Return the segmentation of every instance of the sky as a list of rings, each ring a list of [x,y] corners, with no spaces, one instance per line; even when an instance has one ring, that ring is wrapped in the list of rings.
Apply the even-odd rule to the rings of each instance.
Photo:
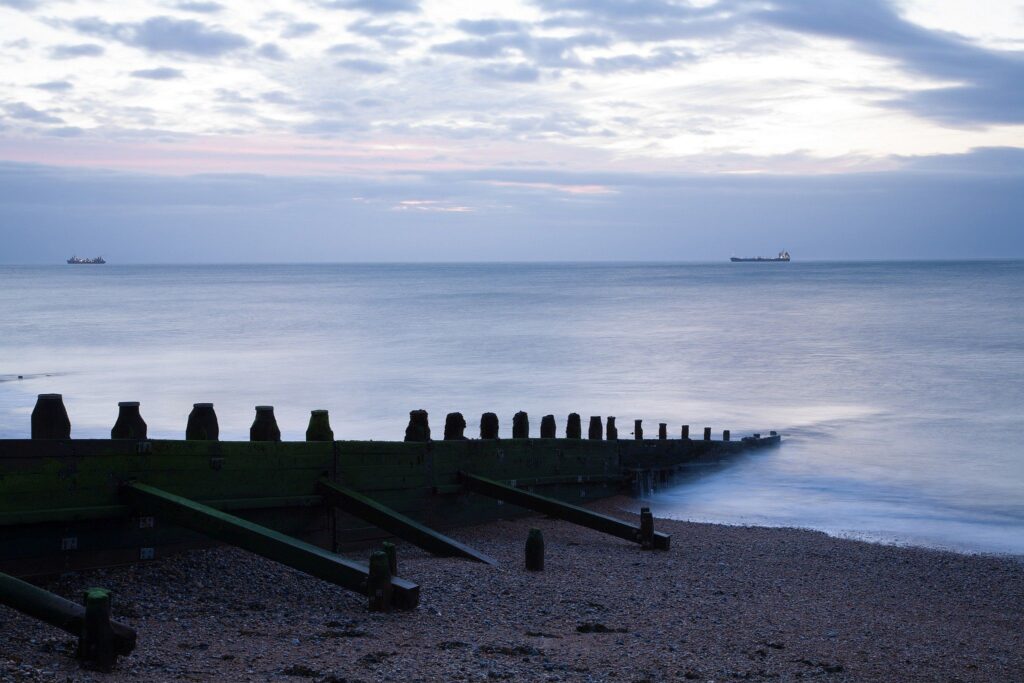
[[[536,0],[484,3],[459,0],[133,0],[0,0],[0,263],[57,263],[71,255],[103,255],[111,262],[578,260],[720,260],[732,255],[770,255],[785,247],[798,259],[1024,258],[1024,0]]]

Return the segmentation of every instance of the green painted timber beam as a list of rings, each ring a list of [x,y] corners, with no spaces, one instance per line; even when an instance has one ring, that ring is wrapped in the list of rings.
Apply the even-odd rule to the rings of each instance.
[[[80,638],[85,634],[86,618],[86,608],[43,589],[6,574],[0,573],[0,603]],[[136,632],[127,626],[115,621],[109,621],[111,650],[116,655],[127,655],[134,650],[137,640]]]
[[[539,495],[496,481],[464,472],[459,472],[459,479],[465,488],[471,491],[560,519],[637,543],[641,542],[641,531],[639,527],[613,517],[593,512],[584,508]],[[671,536],[660,532],[654,532],[653,544],[656,549],[669,550]]]
[[[451,557],[462,557],[496,566],[496,560],[454,539],[435,531],[396,511],[355,491],[330,481],[322,477],[318,482],[318,491],[328,502],[341,509],[435,555]]]
[[[141,514],[157,517],[208,536],[225,543],[236,546],[357,592],[366,594],[369,569],[367,565],[353,562],[321,548],[213,508],[142,483],[133,482],[123,484],[120,490],[121,499]],[[395,576],[392,580],[393,604],[400,609],[414,609],[419,603],[419,585]]]

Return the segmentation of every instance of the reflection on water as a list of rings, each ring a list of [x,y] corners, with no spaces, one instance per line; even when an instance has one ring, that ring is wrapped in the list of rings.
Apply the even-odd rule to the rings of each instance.
[[[507,436],[516,410],[530,412],[535,434],[541,414],[555,413],[563,430],[565,414],[617,415],[622,426],[642,417],[652,433],[658,424],[732,429],[734,436],[777,429],[786,440],[782,448],[737,459],[724,468],[708,468],[653,496],[656,514],[732,523],[806,526],[865,537],[962,548],[1024,553],[1024,457],[1020,444],[1024,395],[1024,263],[969,263],[632,265],[363,265],[46,268],[0,267],[0,380],[0,419],[0,437],[25,436],[35,393],[63,392],[76,436],[108,435],[120,400],[139,400],[152,436],[181,437],[192,402],[215,402],[224,438],[246,438],[256,404],[273,404],[285,439],[302,439],[310,409],[327,407],[339,438],[401,439],[409,409],[426,408],[439,431],[446,411],[464,411],[473,433],[480,412],[495,411]]]

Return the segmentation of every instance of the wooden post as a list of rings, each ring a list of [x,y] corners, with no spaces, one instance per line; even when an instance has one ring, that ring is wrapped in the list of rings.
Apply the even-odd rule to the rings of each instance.
[[[642,549],[654,549],[654,529],[653,516],[648,506],[641,509],[640,540]]]
[[[444,440],[467,440],[464,434],[467,424],[463,416],[460,412],[447,413],[445,424],[444,433]]]
[[[78,652],[79,658],[91,663],[99,670],[108,672],[112,670],[117,654],[115,650],[114,637],[111,627],[111,604],[109,591],[101,588],[91,588],[86,591],[84,596],[85,614],[82,632],[79,639]]]
[[[499,439],[499,421],[497,415],[493,412],[482,413],[480,425],[480,439]]]
[[[255,406],[256,413],[254,421],[250,428],[250,441],[258,441],[277,442],[281,441],[281,433],[276,421],[273,406]]]
[[[615,423],[616,418],[613,416],[608,416],[606,422],[606,438],[611,441],[618,439],[618,432]]]
[[[87,608],[14,577],[0,573],[0,604],[4,604],[33,618],[40,620],[79,638],[78,656],[87,659],[93,656],[93,648],[86,646],[82,639],[85,634]],[[134,630],[116,621],[109,621],[108,626],[111,636],[111,648],[114,655],[126,655],[132,652],[137,642],[137,635]],[[94,607],[93,619],[96,613]]]
[[[116,422],[111,431],[111,439],[130,439],[143,440],[147,438],[147,425],[140,415],[140,402],[118,402],[119,412]]]
[[[397,551],[395,544],[387,541],[382,543],[382,549],[388,559],[390,575],[393,576],[398,576]]]
[[[310,419],[306,433],[306,441],[311,442],[334,441],[334,433],[330,426],[328,410],[319,409],[317,410],[312,410]]]
[[[731,435],[731,434],[730,430],[724,430],[723,433],[723,441],[727,441],[726,442],[730,441]]]
[[[529,438],[529,421],[528,414],[523,411],[518,411],[513,418],[513,439],[524,439]]]
[[[427,411],[423,409],[410,411],[409,423],[406,430],[404,442],[430,442],[430,431],[428,415]]]
[[[704,441],[710,441],[711,439],[711,428],[709,427],[705,427],[703,437]]]
[[[659,440],[667,440],[667,423],[659,423]]]
[[[370,612],[391,612],[392,598],[392,586],[389,559],[385,552],[376,551],[371,554],[369,565],[369,574],[367,584],[368,606]]]
[[[566,431],[566,439],[582,439],[581,420],[580,415],[577,413],[570,413],[567,420]]]
[[[212,403],[195,403],[189,415],[186,430],[186,440],[204,440],[217,441],[219,437],[219,425]]]
[[[689,425],[682,425],[681,430],[681,439],[685,440],[689,440]]]
[[[540,438],[556,438],[556,425],[554,415],[547,415],[542,418],[540,431],[541,431]]]
[[[603,436],[603,431],[601,417],[599,416],[591,416],[588,431],[588,439],[593,440],[601,440]]]
[[[637,418],[634,422],[634,440],[643,440],[643,433],[642,420]]]
[[[529,571],[543,571],[544,567],[544,556],[545,550],[543,537],[541,529],[535,528],[531,528],[528,534],[525,550],[525,568]]]
[[[31,439],[70,439],[71,425],[61,394],[39,394],[31,416]]]

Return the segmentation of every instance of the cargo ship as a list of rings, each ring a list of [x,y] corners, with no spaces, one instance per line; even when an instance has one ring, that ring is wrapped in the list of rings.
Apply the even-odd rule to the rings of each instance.
[[[790,255],[788,251],[782,250],[775,258],[767,257],[755,257],[749,258],[731,257],[731,262],[789,262],[791,259]]]
[[[104,264],[107,262],[100,256],[93,258],[81,258],[76,256],[72,256],[72,257],[66,260],[67,264]]]

